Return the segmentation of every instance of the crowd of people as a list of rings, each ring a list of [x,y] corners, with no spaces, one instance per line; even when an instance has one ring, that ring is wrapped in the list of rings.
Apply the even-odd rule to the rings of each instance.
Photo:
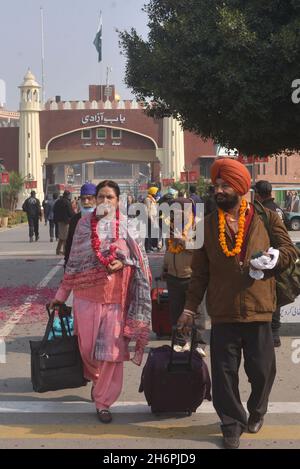
[[[91,398],[95,403],[98,417],[102,423],[109,423],[112,419],[110,408],[122,391],[124,362],[130,360],[129,343],[135,339],[136,345],[132,362],[140,366],[151,328],[151,276],[147,253],[164,248],[162,278],[166,281],[169,295],[170,320],[181,332],[182,342],[177,344],[184,349],[190,328],[195,322],[201,304],[205,303],[212,325],[210,347],[213,394],[213,404],[220,419],[225,448],[237,448],[243,431],[257,433],[262,426],[276,372],[274,347],[280,346],[280,308],[276,305],[275,274],[287,268],[298,256],[285,226],[284,211],[273,201],[271,184],[267,181],[258,181],[254,187],[255,199],[267,214],[272,234],[272,244],[267,230],[255,206],[245,198],[251,187],[250,173],[238,160],[218,159],[211,167],[211,185],[202,199],[193,186],[187,195],[170,188],[164,195],[160,193],[159,187],[151,186],[142,202],[148,224],[145,240],[140,237],[140,233],[127,229],[126,236],[119,236],[124,215],[120,209],[120,188],[114,181],[104,181],[97,186],[87,183],[82,186],[79,200],[72,204],[70,193],[65,192],[62,197],[48,198],[44,208],[45,223],[49,223],[50,241],[58,240],[56,253],[65,255],[65,274],[51,307],[65,302],[73,290],[75,328],[84,365],[85,378],[92,382]],[[189,249],[189,231],[196,223],[196,208],[198,203],[204,204],[204,245],[199,249]],[[33,193],[23,206],[28,215],[30,241],[39,235],[36,221],[42,217],[40,204]],[[238,373],[243,353],[246,374],[251,385],[251,394],[247,403],[249,419],[241,402],[238,386]],[[167,240],[163,236],[163,226],[167,221],[160,212],[163,202],[174,208],[168,221],[170,231]],[[127,199],[129,220],[135,219],[129,207],[136,201],[130,194]],[[181,218],[180,237],[174,223],[176,210]],[[266,255],[265,267],[258,267],[253,260]],[[204,344],[200,333],[199,343]],[[184,216],[189,209],[188,219]]]

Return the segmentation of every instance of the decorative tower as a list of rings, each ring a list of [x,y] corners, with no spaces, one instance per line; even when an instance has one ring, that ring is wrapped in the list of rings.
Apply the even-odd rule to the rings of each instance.
[[[22,176],[26,178],[26,182],[31,183],[31,188],[24,188],[23,192],[19,194],[19,207],[21,207],[25,199],[30,196],[31,190],[35,190],[37,198],[42,202],[43,198],[43,176],[40,146],[40,130],[39,113],[41,109],[41,99],[40,92],[41,88],[36,81],[34,76],[29,69],[24,78],[24,82],[20,87],[20,119],[19,142],[19,171]]]
[[[162,165],[162,178],[173,178],[178,179],[180,178],[180,174],[184,169],[185,164],[184,143],[184,132],[178,120],[171,117],[169,118],[164,118],[163,123],[163,139],[164,155]]]

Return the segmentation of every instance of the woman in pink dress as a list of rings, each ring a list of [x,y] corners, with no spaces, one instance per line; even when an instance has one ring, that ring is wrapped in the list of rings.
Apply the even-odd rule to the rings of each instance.
[[[150,294],[151,276],[147,258],[142,245],[128,228],[126,217],[120,216],[119,207],[120,188],[114,181],[104,181],[98,185],[96,195],[97,209],[79,221],[74,236],[70,256],[61,285],[50,307],[66,302],[72,290],[74,298],[74,312],[75,332],[78,337],[79,346],[84,365],[85,378],[93,382],[91,395],[95,403],[98,417],[102,423],[111,423],[112,417],[109,409],[118,398],[122,390],[124,361],[130,361],[128,346],[132,339],[136,341],[135,353],[131,361],[137,365],[141,365],[144,349],[149,339],[151,315],[151,298]]]

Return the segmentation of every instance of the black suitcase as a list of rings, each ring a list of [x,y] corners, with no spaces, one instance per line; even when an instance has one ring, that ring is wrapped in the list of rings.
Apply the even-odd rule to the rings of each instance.
[[[31,379],[34,391],[40,393],[84,386],[88,383],[83,374],[83,365],[77,341],[77,336],[71,336],[70,328],[67,333],[63,318],[68,318],[71,309],[63,305],[57,306],[62,332],[62,337],[55,337],[55,332],[53,325],[56,309],[50,312],[47,306],[49,318],[44,337],[41,341],[30,341],[31,355]],[[51,329],[54,335],[54,339],[48,340]]]
[[[139,392],[144,392],[147,401],[153,413],[157,414],[161,412],[185,412],[189,415],[196,410],[200,406],[204,399],[211,400],[211,383],[208,369],[206,364],[198,352],[194,348],[196,331],[193,327],[191,350],[186,352],[175,352],[173,348],[174,346],[177,333],[176,328],[174,328],[172,338],[172,343],[171,347],[167,345],[155,349],[151,349],[142,373],[141,381]]]

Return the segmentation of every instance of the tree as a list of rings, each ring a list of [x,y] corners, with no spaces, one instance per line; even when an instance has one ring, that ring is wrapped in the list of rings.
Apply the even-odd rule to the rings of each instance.
[[[240,152],[246,155],[266,156],[288,150],[292,152],[300,149],[300,105],[292,103],[292,82],[300,77],[300,2],[296,0],[188,0],[150,0],[145,9],[149,18],[149,35],[146,41],[134,30],[120,32],[120,45],[127,58],[125,81],[139,99],[146,102],[148,115],[155,117],[172,116],[181,120],[183,127],[228,148],[238,148]]]
[[[22,190],[24,183],[24,179],[19,173],[15,172],[10,172],[9,175],[9,185],[5,186],[5,188],[4,192],[8,201],[10,211],[11,210],[15,210],[18,200],[18,195],[21,190]]]

